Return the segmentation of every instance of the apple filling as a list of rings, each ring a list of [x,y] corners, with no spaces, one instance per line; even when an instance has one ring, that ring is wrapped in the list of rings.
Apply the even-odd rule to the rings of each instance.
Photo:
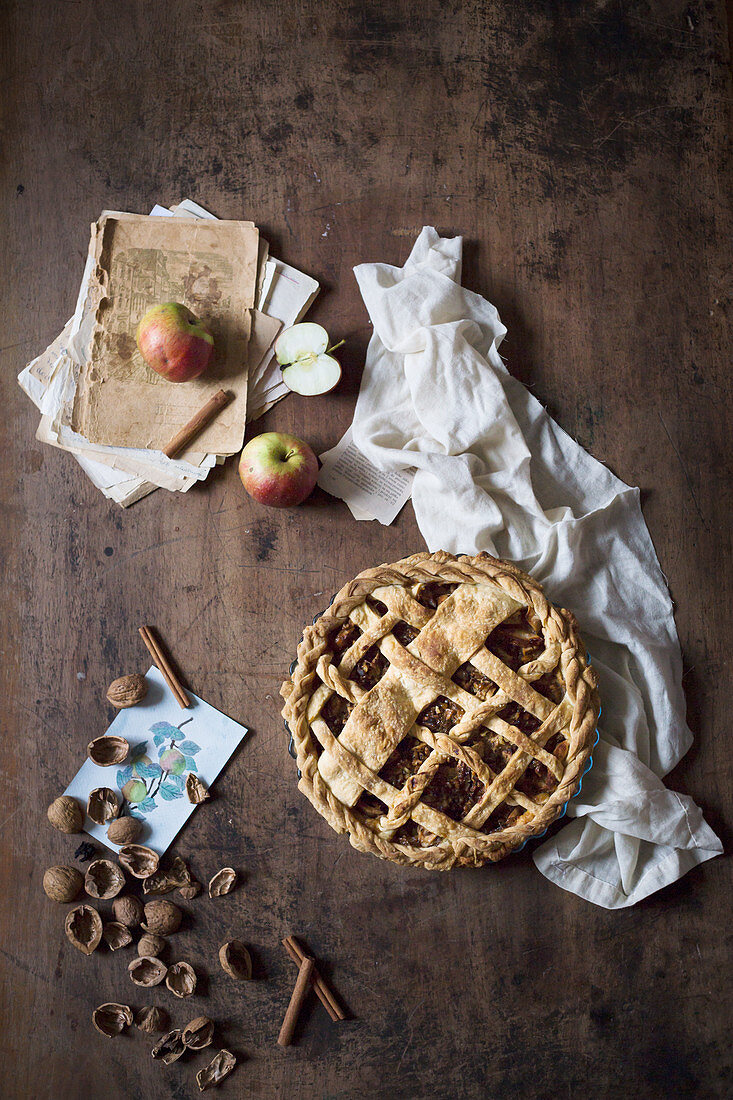
[[[440,695],[420,711],[413,731],[399,743],[379,772],[380,778],[401,791],[431,755],[431,747],[419,738],[421,727],[436,735],[449,733],[465,714],[459,703]],[[485,786],[472,769],[460,761],[453,759],[438,766],[421,795],[422,802],[460,823],[485,793]],[[541,656],[545,645],[539,626],[524,608],[497,626],[486,639],[486,648],[514,671]],[[516,745],[487,726],[472,732],[468,746],[484,763],[494,777],[499,776],[517,751]],[[515,785],[515,790],[536,804],[545,801],[558,784],[556,778],[540,761],[532,759]],[[366,692],[375,686],[389,668],[389,661],[374,644],[356,661],[348,676]],[[499,687],[470,662],[465,662],[454,673],[452,682],[482,701],[490,700]],[[529,813],[511,796],[493,811],[480,830],[490,834],[518,823]],[[541,727],[540,720],[512,701],[497,711],[498,718],[530,737]],[[321,715],[335,737],[342,732],[353,706],[334,692],[322,708]],[[414,596],[424,607],[434,610],[449,597],[456,584],[434,582],[418,585]],[[378,820],[388,814],[388,806],[367,791],[362,793],[354,808],[364,822],[376,828]],[[399,827],[393,838],[395,842],[426,847],[440,839],[411,820]],[[336,665],[363,633],[358,626],[348,621],[336,631],[331,641]],[[559,668],[532,682],[535,691],[557,704],[565,692]],[[420,632],[402,620],[392,628],[392,634],[404,646],[408,646]],[[567,756],[568,742],[561,734],[552,736],[544,748],[561,761]],[[387,614],[388,608],[375,597],[367,597],[367,604],[379,617]]]

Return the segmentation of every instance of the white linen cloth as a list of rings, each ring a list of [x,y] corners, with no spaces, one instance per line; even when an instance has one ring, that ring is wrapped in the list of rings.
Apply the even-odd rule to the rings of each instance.
[[[593,765],[566,811],[574,820],[536,851],[533,859],[542,873],[558,885],[608,909],[629,906],[680,877],[693,866],[722,852],[722,845],[691,798],[666,790],[660,778],[680,760],[691,744],[681,683],[681,655],[668,592],[640,507],[639,490],[626,485],[573,441],[524,387],[508,373],[497,351],[506,331],[491,303],[460,286],[462,238],[445,239],[425,226],[403,268],[377,263],[361,264],[354,271],[374,328],[353,423],[353,442],[381,470],[416,468],[412,496],[417,521],[429,549],[463,553],[484,551],[517,563],[542,583],[553,603],[573,609],[600,679],[602,714]]]

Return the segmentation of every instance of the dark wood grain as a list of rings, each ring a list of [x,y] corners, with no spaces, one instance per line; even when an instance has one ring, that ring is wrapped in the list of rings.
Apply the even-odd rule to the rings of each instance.
[[[731,687],[730,204],[728,28],[723,0],[520,4],[509,0],[379,0],[367,4],[143,0],[9,1],[3,4],[2,298],[2,738],[0,742],[0,1077],[2,1096],[54,1100],[191,1097],[204,1054],[166,1069],[150,1059],[152,1041],[137,1032],[110,1042],[91,1029],[91,1010],[105,1000],[145,1001],[126,978],[124,952],[81,957],[62,938],[63,911],[41,893],[43,869],[72,858],[74,842],[47,828],[44,812],[113,715],[103,698],[110,679],[149,665],[136,628],[154,622],[190,688],[250,726],[253,733],[177,846],[203,879],[228,862],[246,879],[230,898],[192,900],[174,952],[200,967],[203,991],[188,1006],[157,990],[146,1000],[169,1005],[178,1024],[203,1011],[218,1021],[221,1041],[244,1058],[221,1096],[374,1098],[716,1097],[730,1094],[730,864],[716,859],[632,910],[608,914],[546,883],[526,852],[500,866],[442,876],[407,871],[352,852],[298,795],[279,712],[278,690],[303,626],[357,570],[423,548],[409,505],[391,528],[353,521],[344,505],[319,492],[298,510],[268,512],[245,497],[232,461],[184,497],[158,492],[125,513],[102,499],[70,457],[34,442],[36,414],[13,378],[58,331],[73,309],[91,222],[104,207],[142,211],[189,196],[228,218],[252,217],[280,256],[318,277],[324,289],[313,313],[344,346],[345,381],[329,398],[287,398],[257,427],[295,432],[319,450],[332,446],[350,422],[370,327],[350,269],[365,259],[402,262],[423,223],[466,236],[465,280],[497,305],[510,331],[503,349],[511,368],[585,447],[642,492],[646,518],[675,599],[695,746],[671,781],[698,801],[729,844]],[[279,940],[301,934],[354,1019],[335,1025],[310,997],[289,1052],[275,1045],[294,976]],[[259,980],[235,984],[218,971],[217,947],[234,936],[252,945]]]

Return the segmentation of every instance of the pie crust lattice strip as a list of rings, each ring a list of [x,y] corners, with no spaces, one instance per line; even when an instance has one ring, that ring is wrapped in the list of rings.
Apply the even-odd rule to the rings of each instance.
[[[596,674],[589,666],[573,614],[550,605],[537,582],[514,566],[486,555],[457,557],[441,551],[416,555],[363,572],[340,590],[327,610],[304,632],[290,680],[283,684],[284,716],[292,735],[300,773],[299,788],[337,832],[348,832],[352,846],[394,862],[441,870],[499,860],[548,828],[577,790],[595,739],[599,705]]]

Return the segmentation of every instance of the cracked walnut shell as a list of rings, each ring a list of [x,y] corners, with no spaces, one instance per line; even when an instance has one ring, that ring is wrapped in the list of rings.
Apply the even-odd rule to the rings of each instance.
[[[74,901],[78,896],[84,883],[84,879],[80,871],[72,866],[55,866],[47,869],[43,877],[43,889],[47,896],[52,900],[62,903]]]
[[[208,789],[198,776],[191,772],[188,775],[185,784],[186,793],[189,801],[193,804],[199,804],[206,800],[210,797]]]
[[[211,1044],[214,1032],[214,1022],[210,1019],[204,1016],[200,1016],[189,1022],[183,1030],[182,1035],[183,1041],[186,1047],[192,1050],[197,1050],[202,1049]]]
[[[157,957],[142,956],[135,959],[128,965],[128,972],[134,984],[144,987],[152,987],[161,983],[166,976],[168,968]]]
[[[124,844],[117,853],[119,862],[130,874],[139,879],[144,879],[157,871],[159,863],[159,855],[148,847],[136,844]]]
[[[113,921],[103,924],[103,938],[109,947],[111,951],[115,951],[132,943],[132,935],[129,928],[120,922]]]
[[[159,895],[168,893],[179,887],[189,884],[193,879],[185,861],[180,856],[176,856],[168,868],[159,868],[153,873],[146,877],[143,883],[143,890],[144,894]]]
[[[221,1083],[233,1070],[236,1065],[236,1059],[232,1053],[227,1050],[220,1050],[210,1064],[198,1072],[196,1077],[199,1087],[202,1092]]]
[[[131,707],[141,702],[147,693],[147,682],[144,676],[140,674],[132,674],[117,678],[109,685],[106,695],[109,702],[118,709]]]
[[[87,809],[88,816],[97,824],[102,825],[116,817],[119,811],[119,801],[115,792],[108,787],[94,789],[88,796]]]
[[[156,1006],[146,1006],[138,1010],[135,1016],[135,1024],[138,1029],[146,1033],[151,1034],[164,1031],[169,1023],[169,1017],[166,1010]]]
[[[113,1003],[106,1003],[96,1008],[92,1015],[93,1026],[102,1034],[111,1038],[121,1034],[123,1030],[131,1025],[133,1021],[133,1014],[130,1006]]]
[[[161,1038],[151,1052],[153,1058],[160,1060],[167,1066],[178,1060],[186,1052],[186,1046],[183,1041],[181,1029],[175,1029]]]
[[[72,796],[62,795],[54,800],[48,808],[47,813],[48,820],[52,826],[63,833],[72,834],[78,833],[82,830],[83,822],[83,814],[80,806]]]
[[[174,995],[180,998],[186,998],[194,993],[197,983],[196,973],[191,965],[183,960],[171,965],[166,976],[166,986]]]
[[[86,904],[82,904],[69,912],[65,921],[65,932],[72,945],[84,954],[89,956],[97,948],[101,940],[103,928],[101,917],[95,908]]]
[[[186,900],[190,900],[196,897],[202,890],[202,886],[200,882],[192,879],[191,882],[179,888],[180,895]]]

